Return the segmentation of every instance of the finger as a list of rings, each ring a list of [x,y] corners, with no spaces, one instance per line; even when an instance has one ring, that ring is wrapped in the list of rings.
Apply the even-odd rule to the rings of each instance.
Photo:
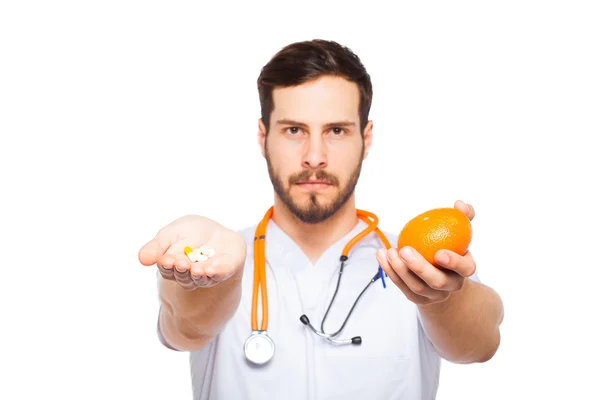
[[[391,266],[387,258],[386,251],[385,249],[380,249],[377,253],[377,259],[380,265],[384,271],[392,281],[405,295],[409,300],[416,303],[421,304],[429,302],[426,298],[415,293],[410,289]]]
[[[176,257],[173,256],[175,255],[167,254],[158,258],[157,262],[156,263],[158,266],[163,267],[166,269],[173,269],[175,263]]]
[[[190,270],[189,270],[191,278],[197,286],[202,287],[206,287],[211,283],[211,279],[206,274],[205,270],[205,266],[207,262],[196,262],[191,264]]]
[[[454,208],[462,212],[472,221],[475,215],[475,211],[472,205],[468,204],[461,200],[457,200],[454,205]]]
[[[191,272],[191,277],[195,284],[199,287],[206,287],[210,286],[214,284],[210,278],[205,275],[196,275],[192,273]]]
[[[157,236],[148,242],[139,250],[138,255],[138,259],[142,265],[149,266],[153,265],[158,262],[158,260],[161,256],[165,254],[171,245],[171,240],[165,235],[158,234]]]
[[[216,254],[212,259],[208,260],[207,264],[204,269],[205,269],[205,274],[211,279],[216,282],[220,282],[224,281],[232,276],[237,270],[237,260],[234,259],[234,257],[228,254]]]
[[[185,271],[185,272],[189,271],[191,267],[191,263],[187,257],[187,256],[183,255],[183,256],[179,255],[175,256],[175,260],[173,264],[173,265],[176,270]]]
[[[467,250],[466,254],[462,256],[450,250],[439,250],[434,257],[436,262],[442,267],[455,272],[462,277],[470,277],[476,272],[476,264],[471,252]]]
[[[429,298],[437,298],[436,290],[430,287],[427,283],[408,267],[407,263],[399,256],[398,249],[392,248],[388,250],[386,255],[392,267],[399,276],[414,293]]]
[[[174,273],[175,279],[177,282],[183,289],[188,290],[192,290],[196,288],[196,284],[191,277],[190,272],[186,270],[180,270],[180,269],[176,267],[173,269]]]
[[[387,258],[386,253],[386,249],[384,248],[380,248],[376,253],[376,258],[379,264],[387,275],[391,278],[395,277],[399,279],[399,278],[396,273],[391,267]]]
[[[396,285],[404,292],[408,299],[418,304],[428,304],[434,301],[440,300],[447,296],[446,292],[436,291],[427,286],[426,284],[404,265],[393,270],[401,283]]]
[[[159,264],[157,264],[159,272],[161,273],[161,275],[164,279],[171,280],[175,280],[173,268],[166,268],[166,267]]]
[[[169,280],[175,280],[174,271],[174,265],[175,259],[172,255],[160,256],[156,263],[156,264],[163,278]]]
[[[456,290],[461,286],[460,279],[461,277],[450,271],[444,271],[432,265],[420,254],[411,247],[405,246],[398,253],[407,268],[411,271],[431,288],[435,290],[448,291],[452,291]]]
[[[167,279],[173,280],[179,283],[184,289],[189,290],[191,286],[195,286],[189,274],[189,263],[186,258],[176,257],[173,255],[166,255],[160,258],[158,265],[162,275]]]

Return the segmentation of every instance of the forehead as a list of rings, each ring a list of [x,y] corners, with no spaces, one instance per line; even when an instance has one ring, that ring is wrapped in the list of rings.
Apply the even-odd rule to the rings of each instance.
[[[343,78],[326,76],[294,87],[276,88],[273,92],[273,101],[274,107],[272,115],[272,122],[282,118],[288,118],[308,123],[313,122],[327,122],[341,120],[359,121],[359,109],[360,93],[357,85]]]

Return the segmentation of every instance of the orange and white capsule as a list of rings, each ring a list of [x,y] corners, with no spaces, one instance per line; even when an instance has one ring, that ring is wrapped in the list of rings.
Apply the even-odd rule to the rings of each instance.
[[[184,249],[184,251],[189,260],[193,263],[198,261],[198,260],[194,251],[190,246],[186,246]]]

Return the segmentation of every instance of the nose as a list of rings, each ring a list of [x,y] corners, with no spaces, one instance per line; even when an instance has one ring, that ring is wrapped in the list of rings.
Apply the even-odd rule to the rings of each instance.
[[[302,160],[302,164],[304,168],[309,168],[314,169],[325,168],[327,165],[327,160],[326,145],[323,139],[320,135],[311,135],[306,143],[306,149]]]

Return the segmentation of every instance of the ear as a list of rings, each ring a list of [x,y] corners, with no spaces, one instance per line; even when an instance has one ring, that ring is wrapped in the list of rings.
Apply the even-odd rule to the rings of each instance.
[[[258,118],[258,130],[257,141],[259,145],[262,156],[265,157],[265,148],[266,130],[265,126],[262,121],[262,118]]]
[[[373,122],[372,120],[369,120],[365,128],[363,141],[364,139],[365,148],[363,160],[367,158],[369,151],[371,147],[373,138],[372,134]]]

